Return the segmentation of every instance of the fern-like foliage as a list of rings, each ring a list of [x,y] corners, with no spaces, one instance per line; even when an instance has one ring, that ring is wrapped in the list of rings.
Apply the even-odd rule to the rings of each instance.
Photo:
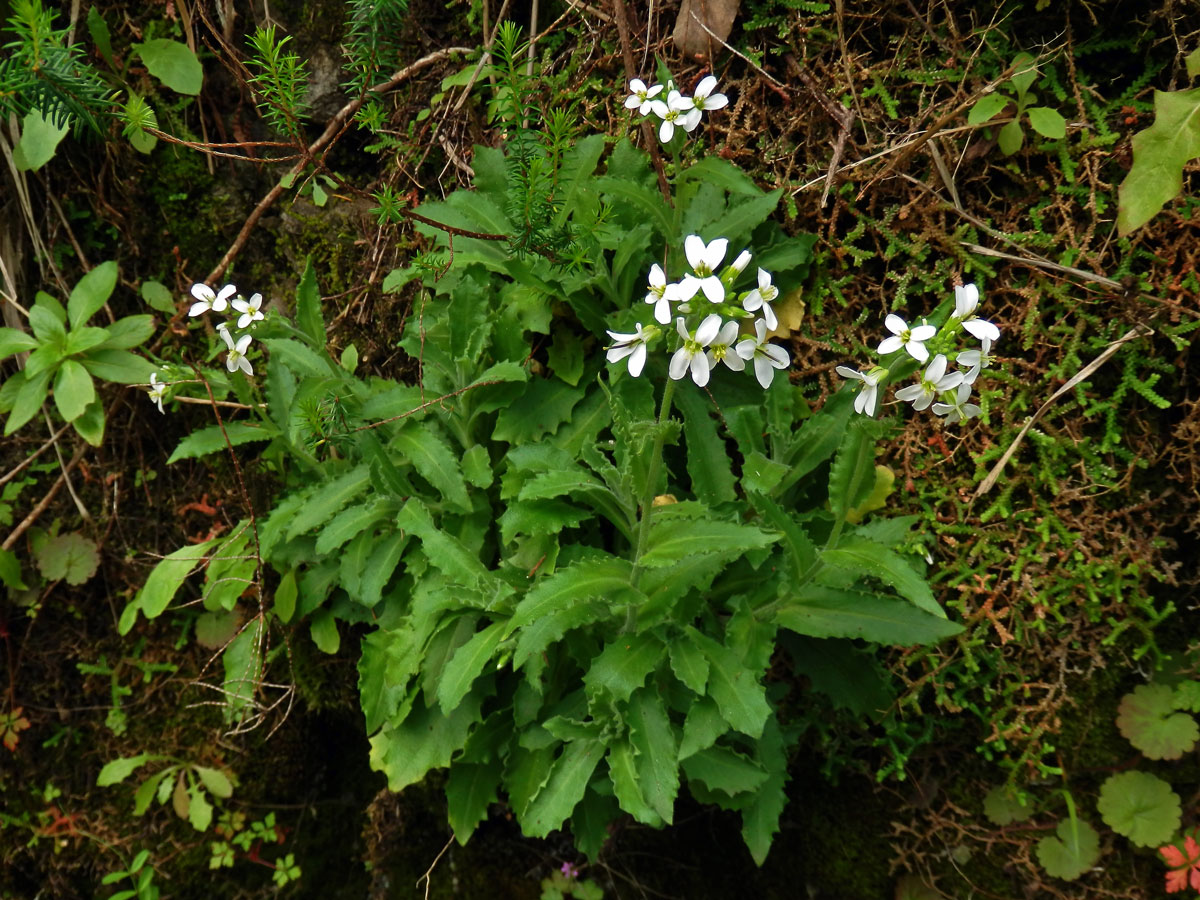
[[[494,48],[498,80],[497,119],[505,130],[507,152],[506,161],[509,188],[506,212],[516,228],[510,239],[510,250],[519,255],[534,253],[558,261],[577,255],[573,231],[569,224],[557,222],[560,206],[557,201],[558,181],[564,153],[571,144],[576,117],[574,108],[558,108],[543,114],[537,95],[537,81],[524,72],[528,44],[522,38],[521,29],[509,20],[500,24]]]
[[[111,92],[104,80],[87,62],[79,44],[67,44],[67,29],[55,29],[54,13],[43,8],[41,0],[14,0],[8,26],[15,39],[4,46],[4,52],[0,54],[0,113],[21,115],[37,108],[58,127],[69,125],[88,128],[97,133],[103,131],[105,117],[112,105]]]
[[[271,25],[265,28],[259,27],[250,38],[253,55],[247,62],[257,72],[250,81],[261,97],[259,104],[260,112],[276,131],[295,140],[301,140],[300,124],[304,117],[307,88],[307,70],[305,64],[296,53],[286,46],[291,39],[287,36],[277,37],[275,27]]]
[[[349,0],[347,7],[345,46],[351,78],[349,84],[360,93],[379,81],[381,76],[400,68],[402,61],[399,38],[405,31],[404,20],[408,10],[408,0]]]

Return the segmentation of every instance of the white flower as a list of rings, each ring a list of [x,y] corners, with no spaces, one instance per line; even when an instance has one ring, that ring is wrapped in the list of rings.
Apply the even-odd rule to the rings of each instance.
[[[663,270],[659,264],[655,263],[651,268],[648,279],[648,291],[645,297],[645,303],[654,304],[654,318],[661,324],[669,324],[671,317],[670,303],[679,299],[678,294],[679,286],[675,284],[668,284]]]
[[[991,338],[985,336],[981,341],[982,345],[981,349],[968,350],[959,353],[956,360],[959,365],[965,365],[971,367],[963,377],[963,383],[973,385],[981,371],[990,365],[993,359],[990,353],[992,342]]]
[[[217,294],[207,285],[200,283],[194,283],[191,289],[192,296],[198,301],[189,308],[189,317],[194,317],[211,310],[222,313],[228,306],[228,298],[236,293],[236,286],[227,283]]]
[[[928,352],[922,342],[931,339],[938,330],[932,325],[923,325],[910,328],[902,318],[895,314],[889,314],[885,319],[885,326],[893,335],[881,342],[878,348],[878,354],[886,355],[903,348],[914,358],[923,363],[928,359]]]
[[[735,371],[743,371],[745,367],[745,361],[737,353],[733,345],[738,336],[739,326],[736,321],[729,321],[722,326],[717,336],[710,345],[707,352],[710,367],[715,367],[718,363],[723,361],[727,367]]]
[[[933,404],[932,408],[934,413],[939,416],[944,416],[947,424],[965,420],[981,414],[981,408],[977,405],[965,402],[971,394],[971,385],[967,383],[961,383],[953,394],[948,393],[943,396],[948,396],[952,402],[938,402]]]
[[[632,93],[624,101],[625,108],[630,109],[638,108],[641,115],[647,115],[651,111],[652,105],[651,98],[662,92],[664,86],[657,84],[648,87],[642,80],[634,78],[629,83],[629,88]]]
[[[977,286],[973,283],[960,287],[955,285],[955,311],[953,316],[962,322],[964,329],[981,341],[986,337],[993,342],[999,339],[1000,332],[997,326],[990,322],[973,315],[979,301],[979,294]]]
[[[734,274],[740,275],[749,263],[752,257],[750,251],[743,250],[730,266]]]
[[[240,296],[232,301],[232,308],[242,314],[237,321],[237,328],[246,329],[252,322],[265,319],[261,311],[262,297],[261,293],[254,293],[248,301]]]
[[[676,126],[690,132],[698,126],[702,114],[695,108],[691,99],[683,96],[678,91],[671,89],[666,102],[659,100],[650,101],[652,112],[663,120],[659,133],[659,138],[662,143],[667,143],[672,139]]]
[[[644,330],[639,321],[635,333],[620,333],[609,330],[608,334],[616,343],[606,351],[606,358],[610,365],[628,357],[628,372],[633,377],[638,377],[642,372],[647,356],[647,343],[659,336],[659,330],[653,326]]]
[[[854,411],[870,416],[875,414],[878,398],[878,384],[887,371],[876,367],[867,373],[859,372],[846,366],[837,366],[835,370],[838,374],[848,379],[860,381],[862,385],[854,401]]]
[[[692,299],[701,289],[709,301],[715,304],[723,302],[725,298],[725,286],[715,271],[720,265],[728,248],[728,238],[719,238],[706,245],[700,236],[694,234],[686,237],[684,245],[685,255],[695,274],[685,275],[679,285],[679,299],[686,302]]]
[[[683,317],[676,318],[677,330],[683,340],[683,344],[673,355],[669,364],[669,376],[675,380],[681,379],[690,369],[693,380],[698,386],[703,387],[709,382],[710,362],[704,350],[718,335],[721,327],[721,316],[715,313],[706,317],[699,325],[694,333],[688,334]]]
[[[895,393],[896,398],[905,401],[911,401],[915,410],[926,410],[938,393],[956,388],[965,380],[961,372],[946,373],[948,361],[945,355],[937,353],[917,384],[898,389]]]
[[[704,78],[697,87],[692,100],[695,108],[699,110],[710,111],[722,108],[728,105],[728,98],[723,93],[711,94],[712,90],[717,86],[716,76],[710,75]]]
[[[241,335],[235,342],[230,333],[227,326],[219,326],[218,330],[228,347],[226,363],[228,371],[232,373],[240,369],[248,375],[253,375],[253,369],[245,354],[252,340],[252,336],[248,333]]]
[[[759,267],[757,276],[758,287],[750,292],[743,301],[743,308],[750,312],[762,309],[762,314],[768,329],[773,331],[778,325],[777,319],[770,305],[779,295],[778,288],[773,285],[770,273]]]
[[[166,412],[163,407],[163,400],[168,384],[158,382],[158,372],[153,372],[150,377],[149,397],[157,406],[161,414]]]
[[[756,338],[747,338],[739,342],[736,347],[736,353],[744,360],[753,360],[755,374],[758,381],[765,391],[773,381],[775,370],[785,368],[789,362],[789,355],[781,346],[766,343],[766,324],[761,320],[757,320],[755,324]]]

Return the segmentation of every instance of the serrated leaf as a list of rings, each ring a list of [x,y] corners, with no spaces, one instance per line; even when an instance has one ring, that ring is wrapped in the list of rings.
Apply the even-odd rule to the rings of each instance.
[[[456,649],[442,671],[437,690],[438,703],[445,712],[453,710],[470,690],[475,680],[482,672],[494,654],[503,637],[507,622],[497,621],[477,632],[464,644]]]
[[[595,698],[601,689],[616,700],[623,702],[645,682],[646,676],[656,669],[662,658],[664,647],[662,641],[652,634],[619,636],[607,645],[601,653],[592,660],[591,665],[583,679],[589,698]]]
[[[351,505],[337,513],[321,531],[316,543],[316,553],[323,555],[335,550],[367,528],[391,516],[397,511],[395,502],[388,498],[376,498],[357,504]]]
[[[649,544],[650,548],[639,560],[640,565],[653,568],[671,565],[697,555],[712,554],[738,556],[747,551],[768,546],[778,540],[778,536],[749,525],[709,520],[682,521],[663,516],[655,516],[651,523]]]
[[[1027,800],[1024,801],[1005,785],[998,785],[989,790],[983,801],[983,808],[985,816],[995,825],[1004,826],[1017,822],[1024,821],[1033,815],[1034,810]]]
[[[211,824],[213,813],[213,808],[206,795],[202,790],[197,788],[189,791],[189,798],[187,818],[189,822],[196,831],[201,832],[207,831]]]
[[[1200,737],[1200,731],[1194,718],[1186,713],[1174,711],[1174,692],[1170,686],[1161,684],[1140,685],[1121,699],[1116,720],[1118,731],[1149,759],[1179,759],[1185,752],[1190,751]]]
[[[478,701],[461,703],[453,712],[444,715],[437,707],[429,708],[419,696],[413,704],[412,710],[402,723],[385,727],[370,739],[370,763],[372,768],[385,774],[390,790],[397,792],[410,785],[420,782],[431,769],[448,767],[454,753],[463,747],[472,726],[480,721]]]
[[[652,684],[636,692],[630,699],[625,720],[629,728],[629,741],[635,751],[635,764],[642,795],[659,817],[668,824],[672,824],[674,804],[679,788],[677,741],[662,699]]]
[[[778,832],[780,816],[787,802],[786,787],[788,780],[788,759],[783,736],[777,720],[772,716],[767,722],[757,748],[759,762],[767,771],[768,777],[749,801],[741,810],[742,822],[742,837],[756,864],[762,866],[766,860],[774,835]]]
[[[693,493],[701,500],[710,505],[735,500],[735,481],[731,467],[731,459],[710,412],[711,405],[706,396],[698,391],[684,390],[676,394],[676,403],[683,415],[683,426],[687,448],[687,465]]]
[[[925,612],[944,619],[945,613],[936,601],[928,584],[902,556],[872,542],[851,537],[843,539],[835,549],[822,551],[819,557],[825,564],[849,573],[876,578],[895,589],[900,595]]]
[[[532,800],[520,818],[522,831],[526,836],[544,838],[552,831],[560,827],[582,799],[592,775],[603,754],[604,744],[597,740],[577,740],[566,744],[560,756],[554,761],[545,784]]]
[[[704,696],[691,704],[688,710],[680,743],[678,757],[681,761],[703,749],[713,746],[718,738],[729,731],[729,723],[725,721],[715,701],[709,696]]]
[[[321,299],[311,256],[306,261],[305,269],[297,288],[297,301],[296,324],[311,340],[316,347],[325,346],[326,338],[321,306]]]
[[[359,465],[323,484],[294,515],[285,534],[286,541],[301,535],[330,519],[347,504],[368,488],[370,479],[369,469],[368,465]]]
[[[862,504],[874,486],[875,476],[874,462],[876,443],[880,426],[873,420],[863,417],[856,417],[851,421],[842,438],[830,472],[828,487],[830,508],[837,519],[844,520],[848,510]]]
[[[1183,681],[1175,686],[1172,704],[1175,709],[1186,710],[1192,712],[1200,712],[1200,681]]]
[[[141,44],[134,43],[133,48],[141,57],[150,73],[161,81],[164,85],[180,94],[199,95],[203,81],[203,69],[194,52],[185,44],[167,39],[154,39]]]
[[[1154,91],[1155,122],[1132,137],[1133,164],[1118,190],[1119,199],[1117,224],[1119,234],[1126,235],[1147,222],[1182,191],[1182,172],[1188,162],[1200,155],[1200,87],[1186,91],[1168,92]]]
[[[679,680],[700,697],[704,695],[709,672],[709,663],[695,643],[688,641],[672,641],[669,647],[669,658],[672,671]]]
[[[136,621],[138,610],[150,620],[162,614],[188,575],[199,565],[207,561],[207,552],[218,540],[210,540],[200,544],[181,547],[162,559],[153,569],[135,598],[125,608],[119,621],[119,634],[126,635]]]
[[[176,770],[176,766],[169,766],[149,777],[138,787],[134,797],[134,814],[139,816],[144,814],[149,807],[164,779]]]
[[[231,445],[235,447],[254,442],[270,440],[275,435],[272,431],[257,423],[243,422],[225,422],[223,432],[220,426],[209,426],[191,433],[180,442],[167,461],[168,466],[183,459],[196,458],[226,449]]]
[[[1104,822],[1140,847],[1156,847],[1168,842],[1180,827],[1181,819],[1180,799],[1168,783],[1150,774],[1137,771],[1129,771],[1111,776],[1101,785],[1097,808]]]
[[[533,442],[555,432],[561,424],[570,420],[574,407],[584,395],[584,390],[554,379],[534,379],[528,383],[524,392],[517,399],[501,410],[492,436],[493,440],[519,444]]]
[[[796,634],[785,636],[786,645],[791,653],[794,670],[808,678],[812,689],[829,697],[835,708],[845,708],[859,716],[876,717],[890,706],[893,699],[887,680],[881,669],[875,652],[863,649],[846,640],[817,638]]]
[[[682,761],[682,767],[689,780],[698,780],[711,790],[721,791],[731,796],[756,790],[767,780],[768,774],[763,768],[742,754],[728,748],[713,746],[691,755]]]
[[[134,756],[120,758],[106,763],[101,770],[97,778],[96,784],[101,787],[108,786],[122,782],[137,769],[150,760],[160,758],[151,754],[143,753]]]
[[[464,845],[480,822],[486,818],[488,806],[498,800],[497,790],[500,780],[502,768],[498,759],[488,763],[477,764],[457,762],[451,767],[445,789],[447,799],[448,819],[456,839],[460,845]]]
[[[391,534],[374,543],[359,581],[356,599],[363,605],[369,608],[375,607],[382,598],[382,592],[398,566],[409,541],[408,535],[401,532]]]
[[[643,795],[640,785],[640,777],[636,763],[637,752],[627,738],[614,741],[609,749],[607,760],[610,780],[620,808],[634,817],[636,821],[655,827],[661,827],[663,820],[648,803]]]
[[[745,666],[732,650],[700,632],[692,626],[686,626],[687,639],[694,642],[709,662],[708,694],[715,700],[725,720],[737,730],[754,738],[760,737],[765,722],[771,713],[758,675]]]
[[[263,657],[260,639],[262,635],[263,619],[257,618],[241,631],[227,647],[222,655],[224,678],[222,689],[225,701],[224,714],[227,722],[237,721],[252,702],[262,678],[263,668]]]
[[[418,498],[411,498],[396,517],[397,526],[414,534],[421,540],[424,551],[431,563],[458,583],[479,588],[495,584],[495,578],[480,561],[477,555],[468,550],[459,539],[434,526],[429,509]]]
[[[909,646],[935,642],[962,632],[963,627],[942,617],[933,616],[904,601],[853,591],[811,585],[806,588],[802,597],[790,599],[778,611],[776,621],[783,627],[818,638],[857,638],[885,645]]]
[[[95,542],[78,533],[71,532],[49,538],[35,550],[35,560],[40,572],[49,581],[63,580],[72,585],[81,585],[94,575],[99,565],[98,547]]]
[[[391,446],[412,464],[419,474],[440,492],[444,500],[464,512],[470,512],[472,507],[458,461],[448,444],[434,432],[428,424],[414,421],[406,424],[396,432],[391,441]]]
[[[1078,878],[1092,867],[1100,857],[1099,837],[1094,828],[1084,821],[1067,819],[1060,822],[1056,830],[1056,836],[1048,836],[1039,841],[1036,850],[1039,862],[1051,876],[1070,881]]]

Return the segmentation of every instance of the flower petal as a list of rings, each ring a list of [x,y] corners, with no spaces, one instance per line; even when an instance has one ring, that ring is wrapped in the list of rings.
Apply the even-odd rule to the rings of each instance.
[[[699,284],[708,300],[715,304],[722,303],[725,298],[725,287],[719,276],[713,275],[703,279]]]
[[[699,97],[707,97],[717,85],[717,78],[711,74],[701,80],[694,92],[694,96]]]
[[[885,327],[895,335],[899,335],[908,328],[907,323],[900,316],[894,314],[888,314],[885,318]]]
[[[904,345],[901,339],[898,335],[894,335],[883,340],[877,348],[877,352],[882,355],[888,355],[900,349]]]
[[[696,330],[695,341],[702,346],[708,346],[716,337],[721,329],[722,319],[719,314],[714,313],[707,316]]]
[[[637,345],[629,359],[628,366],[628,371],[631,376],[636,378],[642,373],[647,356],[647,347],[644,342]]]
[[[702,238],[699,235],[693,234],[686,237],[684,243],[685,255],[690,266],[694,269],[698,268],[703,263],[705,258],[706,246]]]
[[[681,346],[673,355],[670,361],[668,373],[670,378],[674,380],[678,380],[682,378],[688,369],[690,359],[686,349]]]

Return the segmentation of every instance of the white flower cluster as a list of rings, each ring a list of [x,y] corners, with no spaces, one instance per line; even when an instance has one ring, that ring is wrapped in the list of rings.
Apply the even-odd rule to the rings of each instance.
[[[248,300],[238,293],[235,285],[227,284],[218,293],[202,283],[192,285],[191,292],[196,301],[189,310],[189,316],[194,317],[209,311],[221,313],[230,307],[240,314],[236,322],[237,329],[245,329],[265,317],[261,310],[263,298],[260,293],[253,294]],[[252,367],[245,354],[253,338],[248,331],[235,338],[230,331],[229,323],[220,323],[215,327],[228,347],[226,362],[228,371],[232,373],[240,369],[248,375],[254,374]]]
[[[708,75],[700,81],[692,97],[685,96],[675,89],[673,82],[668,81],[666,85],[656,84],[648,86],[639,79],[632,79],[629,84],[630,95],[626,98],[624,104],[627,109],[637,109],[643,117],[652,114],[661,119],[658,135],[661,142],[666,143],[671,140],[677,127],[690,134],[699,125],[704,111],[711,111],[725,107],[729,102],[726,95],[713,92],[717,84],[716,76]],[[666,99],[658,99],[665,89]]]
[[[645,302],[654,306],[654,320],[665,326],[673,319],[679,340],[667,368],[670,378],[680,380],[688,373],[699,387],[707,385],[712,369],[723,363],[731,370],[741,371],[752,361],[754,373],[763,390],[770,386],[776,369],[784,369],[789,363],[789,354],[780,346],[767,343],[766,336],[778,323],[771,305],[779,293],[766,269],[758,269],[757,288],[738,294],[730,289],[749,263],[752,255],[745,250],[718,275],[728,248],[728,240],[720,237],[707,244],[697,235],[689,235],[684,242],[685,255],[691,270],[678,282],[669,284],[661,265],[652,265]],[[627,359],[628,371],[634,378],[642,374],[649,346],[666,333],[655,324],[645,328],[639,322],[634,333],[607,332],[615,342],[606,352],[609,364]],[[743,323],[753,319],[754,337],[739,338]],[[706,302],[693,304],[700,293]]]
[[[966,420],[982,413],[980,406],[968,402],[974,384],[982,370],[992,364],[991,346],[1001,336],[998,326],[975,315],[980,300],[978,288],[973,284],[955,287],[955,311],[940,329],[927,324],[910,327],[899,315],[891,314],[885,318],[885,326],[891,334],[878,345],[877,352],[884,356],[903,350],[919,363],[929,363],[923,373],[918,370],[916,383],[899,389],[894,394],[899,401],[912,402],[914,409],[921,411],[930,408],[948,423]],[[878,365],[863,373],[842,365],[835,369],[843,377],[861,382],[854,404],[855,411],[873,416],[878,406],[879,388],[889,374],[889,370]],[[953,353],[959,371],[948,372],[949,358],[943,350],[948,350],[961,330],[980,340],[980,346]],[[926,343],[934,343],[935,351],[931,359]]]

